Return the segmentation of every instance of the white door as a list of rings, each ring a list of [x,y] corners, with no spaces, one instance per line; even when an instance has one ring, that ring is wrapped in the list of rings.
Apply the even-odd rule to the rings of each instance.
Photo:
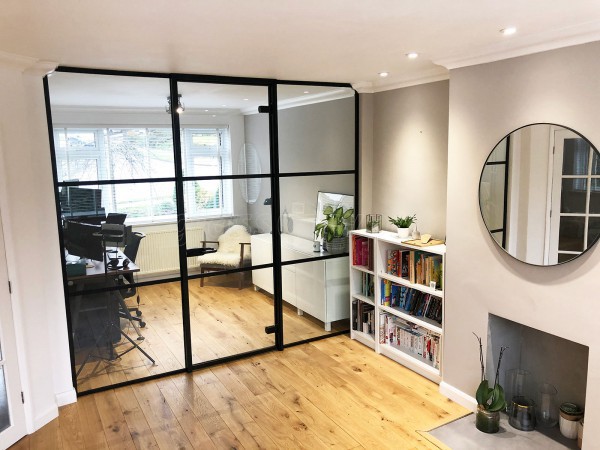
[[[0,220],[0,448],[6,448],[14,443],[26,434],[24,407],[22,402],[20,376],[19,376],[13,314],[10,297],[2,226]]]

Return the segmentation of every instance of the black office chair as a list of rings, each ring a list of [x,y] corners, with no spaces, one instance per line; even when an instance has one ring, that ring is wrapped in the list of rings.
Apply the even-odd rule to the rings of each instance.
[[[135,312],[136,317],[133,317],[121,310],[120,316],[130,320],[139,322],[141,328],[147,326],[142,317],[142,313],[140,309],[140,297],[136,288],[129,285],[135,283],[133,273],[127,273],[123,275],[122,285],[126,288],[120,290],[121,295],[125,299],[137,296],[137,305],[134,307],[128,307],[129,312]],[[135,263],[141,240],[146,237],[144,233],[138,232],[130,232],[127,235],[123,252],[128,259],[134,263]]]

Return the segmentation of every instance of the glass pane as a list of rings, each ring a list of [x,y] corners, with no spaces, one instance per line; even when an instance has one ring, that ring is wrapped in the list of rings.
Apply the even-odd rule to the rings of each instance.
[[[505,170],[505,164],[499,165],[486,165],[483,170],[480,185],[480,194],[479,196],[482,215],[486,225],[489,230],[501,229],[503,226],[504,218],[505,184],[506,179]]]
[[[587,179],[583,178],[565,179],[563,178],[562,182],[561,201],[561,213],[586,213],[587,182]]]
[[[354,170],[355,152],[355,107],[354,90],[349,88],[315,86],[277,85],[278,113],[278,126],[280,173],[346,170]]]
[[[190,304],[190,320],[192,339],[192,360],[194,364],[273,346],[274,342],[274,334],[265,334],[265,327],[274,324],[274,312],[272,292],[273,281],[272,268],[256,271],[248,271],[224,275],[212,275],[202,279],[193,279],[189,281]]]
[[[506,161],[506,148],[507,138],[504,138],[493,150],[490,154],[490,155],[487,162],[502,162]]]
[[[174,159],[171,120],[165,109],[170,90],[168,80],[160,78],[141,78],[56,72],[49,80],[57,169],[59,181],[86,181],[167,177],[174,177]]]
[[[194,251],[196,256],[188,258],[188,269],[190,275],[206,272],[213,272],[272,262],[272,249],[262,250],[256,253],[254,247],[256,241],[258,246],[265,237],[271,239],[271,206],[265,203],[271,192],[270,179],[266,178],[252,179],[220,180],[201,180],[184,182],[184,194],[186,211],[186,243],[188,251]],[[251,204],[245,202],[242,192],[248,181],[258,181],[258,201]],[[216,249],[216,252],[203,252],[202,248]]]
[[[561,217],[560,219],[558,251],[575,251],[582,252],[584,249],[584,235],[585,217]]]
[[[103,259],[104,245],[108,251],[107,258],[115,254],[111,249],[115,247],[120,249],[118,265],[122,266],[122,260],[126,258],[135,263],[139,268],[139,276],[144,277],[161,278],[179,275],[179,257],[174,182],[163,183],[151,183],[103,185],[98,188],[64,187],[60,189],[61,206],[63,210],[63,236],[67,258],[67,273],[92,272],[103,272]],[[69,203],[68,195],[75,193],[81,197],[84,190],[87,197],[101,198],[100,207],[93,211],[75,210],[62,206]],[[87,258],[87,268],[81,265],[80,258]]]
[[[355,216],[352,211],[354,207],[354,175],[330,175],[323,176],[289,177],[282,178],[280,182],[281,208],[282,215],[280,219],[282,236],[282,261],[296,260],[334,253],[347,253],[348,231],[354,228]],[[315,238],[322,244],[324,236],[320,234],[315,236],[315,231],[318,223],[322,223],[325,218],[323,211],[328,204],[333,210],[331,221],[335,221],[336,227],[336,235],[342,238],[331,239],[325,246],[330,250],[320,249],[316,253],[313,244]],[[333,200],[319,203],[319,192]],[[335,213],[338,207],[342,207],[341,215]]]
[[[558,256],[558,263],[563,263],[571,260],[579,256],[579,254],[559,253]]]
[[[72,319],[73,339],[78,392],[141,378],[183,368],[184,364],[183,336],[180,287],[179,283],[160,284],[138,288],[127,287],[130,280],[124,272],[121,278],[115,275],[104,277],[72,280],[68,297]],[[113,286],[117,284],[122,288],[118,290],[104,293],[84,294],[80,290]],[[139,348],[134,347],[134,342]]]
[[[282,266],[282,280],[284,327],[284,343],[287,344],[335,332],[349,329],[349,267],[348,257],[288,265]]]
[[[491,233],[491,234],[493,238],[498,244],[499,245],[504,248],[503,244],[503,240],[504,234],[501,230],[500,232]]]
[[[592,164],[591,171],[591,175],[600,175],[600,156],[597,150],[593,148]]]
[[[182,155],[184,176],[207,176],[241,174],[269,174],[270,168],[269,113],[258,113],[258,106],[268,106],[268,88],[264,86],[257,86],[199,83],[178,83],[178,89],[185,111],[180,114]]]
[[[595,178],[591,180],[590,198],[589,211],[590,214],[600,214],[600,179]]]
[[[4,371],[4,367],[0,365],[0,433],[6,429],[10,426],[10,414],[8,402],[8,398]]]
[[[590,217],[588,220],[588,237],[587,248],[589,248],[593,245],[600,235],[600,217]]]
[[[563,175],[587,175],[588,171],[589,153],[590,145],[584,138],[570,138],[564,140],[563,161]]]

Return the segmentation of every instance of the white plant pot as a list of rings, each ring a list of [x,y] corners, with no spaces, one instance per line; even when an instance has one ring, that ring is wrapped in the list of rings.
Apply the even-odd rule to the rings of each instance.
[[[397,229],[398,237],[401,238],[408,238],[409,236],[409,234],[410,228],[402,228],[398,227]]]

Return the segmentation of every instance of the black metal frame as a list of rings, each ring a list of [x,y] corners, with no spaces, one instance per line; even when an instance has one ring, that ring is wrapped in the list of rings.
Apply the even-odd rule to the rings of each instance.
[[[301,344],[347,333],[348,329],[286,344],[283,339],[283,315],[281,273],[282,266],[343,257],[349,253],[334,254],[281,262],[281,239],[279,233],[273,233],[273,263],[203,274],[188,275],[183,183],[187,181],[262,178],[269,178],[271,183],[271,224],[272,230],[278,230],[280,213],[280,200],[279,179],[288,177],[323,176],[348,174],[355,176],[355,221],[359,216],[359,97],[355,91],[355,170],[301,172],[295,173],[279,173],[277,94],[277,85],[311,85],[352,88],[351,84],[339,83],[281,80],[259,78],[232,77],[209,75],[175,74],[96,69],[59,66],[56,72],[117,76],[124,76],[168,79],[171,98],[178,98],[178,83],[185,82],[264,86],[268,89],[269,106],[270,174],[207,176],[184,176],[181,149],[179,116],[172,110],[171,115],[175,172],[174,177],[86,181],[80,182],[58,181],[52,121],[50,91],[47,77],[43,78],[49,141],[51,154],[57,226],[60,249],[64,248],[64,238],[61,230],[62,220],[58,188],[73,186],[175,182],[180,275],[157,280],[133,283],[130,287],[140,287],[171,282],[180,282],[185,360],[184,368],[82,392],[76,395],[85,395],[158,378],[227,362],[250,356]],[[245,272],[264,268],[272,268],[274,287],[274,312],[275,344],[264,348],[199,363],[193,365],[192,356],[189,293],[189,280],[240,272]],[[61,260],[66,313],[73,384],[77,387],[77,379],[74,362],[74,348],[65,255],[61,250]],[[110,292],[119,289],[113,286],[84,290],[81,294]]]

